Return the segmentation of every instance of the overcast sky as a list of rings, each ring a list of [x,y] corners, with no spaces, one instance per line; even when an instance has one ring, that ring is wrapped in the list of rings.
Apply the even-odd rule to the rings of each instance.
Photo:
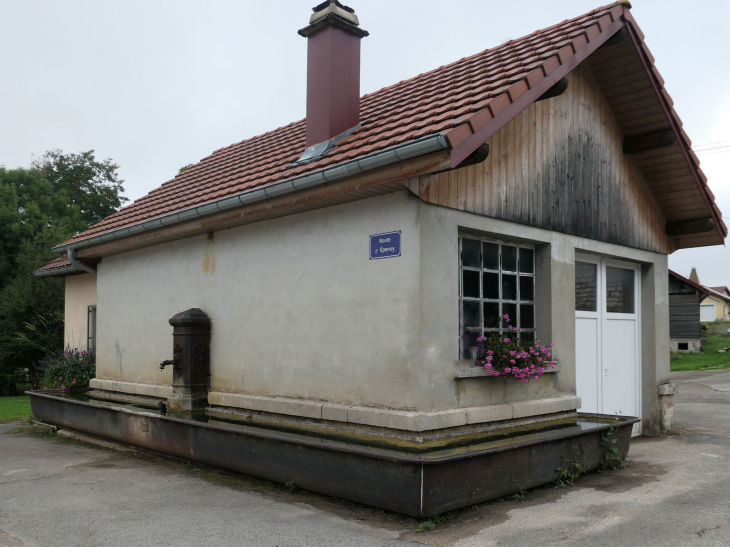
[[[9,168],[29,165],[33,157],[55,147],[71,153],[94,148],[98,156],[118,162],[128,198],[137,199],[174,175],[181,166],[198,161],[214,150],[305,117],[306,41],[295,32],[306,25],[316,0],[215,0],[125,1],[0,0],[0,163]],[[350,0],[364,28],[371,33],[362,46],[362,94],[370,92],[599,7],[601,0],[515,0],[508,2],[477,0]],[[632,12],[644,32],[686,130],[698,149],[713,149],[698,154],[720,208],[730,218],[730,76],[726,26],[730,18],[730,1],[636,0]],[[675,252],[669,266],[685,276],[696,265],[703,284],[730,285],[730,250],[724,246]]]

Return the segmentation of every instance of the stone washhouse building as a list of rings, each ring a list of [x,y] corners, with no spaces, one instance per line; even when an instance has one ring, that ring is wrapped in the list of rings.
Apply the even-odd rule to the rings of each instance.
[[[55,248],[62,255],[35,275],[66,277],[66,339],[69,344],[96,348],[98,376],[91,382],[92,397],[119,401],[164,402],[173,395],[173,371],[159,363],[174,357],[170,317],[196,307],[210,318],[210,348],[195,358],[209,359],[210,373],[204,403],[212,408],[318,426],[416,437],[518,425],[582,412],[641,417],[634,434],[659,434],[669,378],[669,326],[668,255],[679,249],[722,244],[728,232],[654,59],[626,1],[615,3],[360,97],[360,47],[367,35],[352,9],[332,0],[315,7],[309,25],[298,32],[308,41],[307,118],[222,148],[110,217]],[[523,339],[555,342],[556,369],[525,385],[474,367],[475,338],[500,331],[499,315],[509,313]],[[200,395],[179,392],[184,407]]]

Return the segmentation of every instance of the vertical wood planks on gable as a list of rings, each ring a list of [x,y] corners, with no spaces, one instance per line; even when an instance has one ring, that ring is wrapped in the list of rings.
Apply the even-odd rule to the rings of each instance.
[[[532,104],[489,140],[490,154],[483,163],[433,175],[421,176],[418,186],[421,199],[430,203],[580,236],[663,253],[672,252],[672,242],[664,233],[665,220],[646,182],[632,159],[624,155],[622,133],[589,68],[580,65],[569,74],[569,90],[561,96]]]

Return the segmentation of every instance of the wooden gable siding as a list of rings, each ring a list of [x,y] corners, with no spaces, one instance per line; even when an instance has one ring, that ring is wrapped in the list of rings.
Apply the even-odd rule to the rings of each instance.
[[[669,294],[670,338],[700,338],[700,304],[698,294]]]
[[[490,154],[483,163],[433,175],[420,176],[417,189],[411,183],[411,189],[429,203],[594,239],[662,253],[673,252],[672,242],[664,233],[665,220],[649,188],[635,164],[622,151],[623,135],[588,66],[582,63],[570,74],[568,91],[559,97],[534,103],[489,140]]]
[[[699,291],[694,287],[684,282],[670,274],[668,286],[669,300],[670,338],[700,338],[700,306]]]

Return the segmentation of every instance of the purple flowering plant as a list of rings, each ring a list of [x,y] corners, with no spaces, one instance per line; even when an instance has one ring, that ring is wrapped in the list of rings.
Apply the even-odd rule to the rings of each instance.
[[[531,380],[536,380],[548,370],[553,369],[557,363],[552,357],[552,347],[554,343],[547,345],[540,345],[539,339],[533,342],[517,338],[517,329],[509,325],[509,315],[504,315],[501,319],[502,325],[506,325],[507,333],[491,333],[487,336],[476,338],[479,345],[478,355],[476,365],[482,366],[494,376],[512,376],[516,381],[526,384]]]
[[[48,355],[35,367],[43,371],[43,376],[39,383],[38,387],[44,389],[59,389],[63,391],[80,390],[87,388],[91,379],[95,377],[96,370],[94,350],[83,350],[67,347],[60,356]]]

